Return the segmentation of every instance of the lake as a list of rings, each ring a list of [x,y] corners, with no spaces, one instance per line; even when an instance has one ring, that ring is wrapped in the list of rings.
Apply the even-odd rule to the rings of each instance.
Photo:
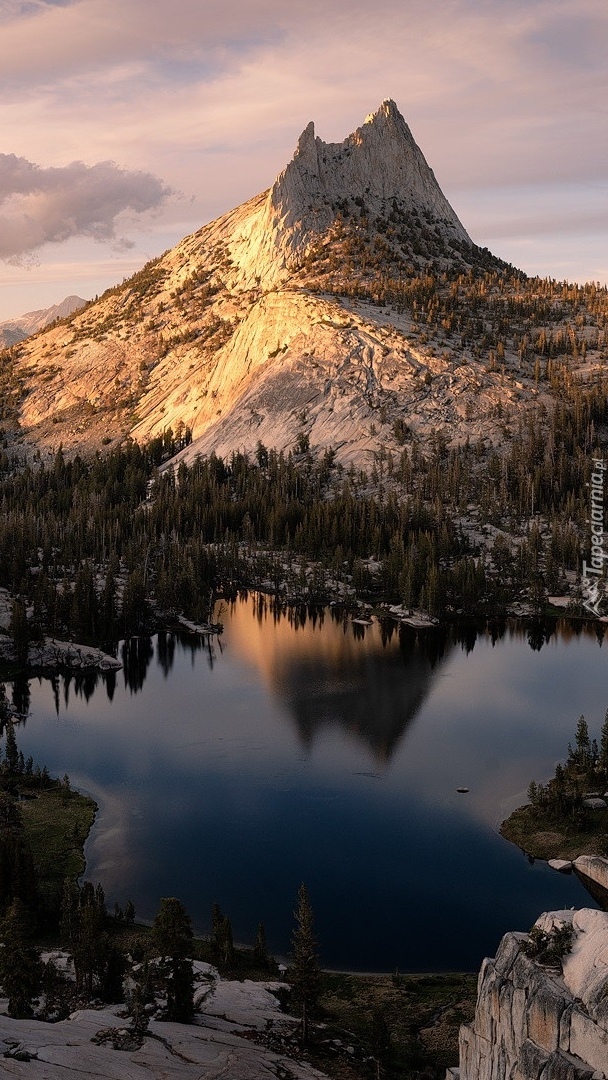
[[[167,633],[121,643],[118,653],[125,667],[115,675],[42,678],[30,681],[30,716],[18,730],[19,749],[96,798],[100,811],[87,845],[87,878],[103,883],[109,906],[132,899],[139,919],[153,919],[162,896],[180,896],[199,932],[208,932],[213,901],[230,916],[236,942],[252,943],[260,920],[276,955],[288,955],[298,885],[305,880],[314,906],[322,963],[339,969],[385,971],[475,970],[508,929],[527,930],[543,909],[594,904],[579,882],[528,858],[498,835],[497,826],[525,797],[530,779],[546,780],[565,753],[581,712],[597,736],[608,704],[607,647],[601,644],[601,624],[555,625],[548,641],[513,622],[492,635],[471,630],[414,630],[389,622],[360,625],[332,610],[288,616],[275,614],[268,599],[252,593],[222,607],[223,635],[209,643],[188,635]]]

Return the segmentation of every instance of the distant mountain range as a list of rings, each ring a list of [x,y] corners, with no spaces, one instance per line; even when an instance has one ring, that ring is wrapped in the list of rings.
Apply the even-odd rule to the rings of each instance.
[[[58,304],[46,309],[42,309],[26,313],[16,319],[0,322],[0,348],[9,347],[52,324],[55,320],[65,318],[84,306],[88,301],[72,294]]]
[[[530,409],[535,415],[552,401],[555,364],[586,377],[605,356],[606,291],[532,279],[474,244],[448,202],[394,102],[387,100],[341,143],[325,144],[309,125],[301,135],[293,159],[268,190],[212,222],[65,322],[21,343],[14,370],[18,396],[18,437],[25,443],[51,452],[61,443],[65,449],[92,450],[128,435],[142,441],[171,428],[189,429],[193,439],[185,454],[254,452],[259,443],[282,450],[333,448],[339,461],[364,465],[389,452],[398,453],[406,440],[500,440]]]

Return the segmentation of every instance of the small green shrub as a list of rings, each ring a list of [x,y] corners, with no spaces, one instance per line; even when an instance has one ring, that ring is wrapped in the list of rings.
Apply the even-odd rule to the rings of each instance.
[[[522,944],[522,949],[526,956],[535,959],[544,966],[562,968],[563,957],[571,952],[574,935],[574,930],[571,924],[566,923],[555,927],[549,932],[543,930],[539,927],[533,926],[528,936],[528,940]]]

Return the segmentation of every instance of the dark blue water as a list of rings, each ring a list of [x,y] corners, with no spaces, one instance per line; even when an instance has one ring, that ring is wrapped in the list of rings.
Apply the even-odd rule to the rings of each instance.
[[[17,740],[23,752],[96,797],[101,809],[87,848],[87,877],[103,883],[109,903],[133,901],[139,917],[152,919],[162,896],[179,895],[199,931],[207,932],[214,900],[229,914],[237,941],[252,942],[259,920],[264,922],[270,947],[280,955],[288,954],[298,885],[304,879],[312,896],[323,963],[350,970],[474,970],[508,929],[527,930],[541,911],[557,907],[594,905],[580,884],[527,859],[498,835],[497,824],[524,799],[530,778],[546,779],[564,753],[581,712],[598,734],[608,702],[607,653],[592,631],[558,632],[541,648],[531,648],[525,629],[511,626],[500,639],[382,627],[378,622],[365,629],[326,614],[303,624],[277,617],[251,597],[224,610],[225,634],[210,649],[171,634],[123,646],[124,669],[114,679],[38,680],[31,682],[31,713]]]

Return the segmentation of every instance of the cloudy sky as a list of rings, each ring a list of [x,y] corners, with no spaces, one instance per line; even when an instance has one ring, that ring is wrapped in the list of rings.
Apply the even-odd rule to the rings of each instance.
[[[310,119],[325,141],[342,141],[387,96],[395,99],[447,196],[473,239],[529,272],[580,281],[608,279],[608,6],[604,0],[0,0],[0,320],[55,303],[72,292],[88,298],[117,282],[203,224],[268,186],[291,157],[299,135]]]

